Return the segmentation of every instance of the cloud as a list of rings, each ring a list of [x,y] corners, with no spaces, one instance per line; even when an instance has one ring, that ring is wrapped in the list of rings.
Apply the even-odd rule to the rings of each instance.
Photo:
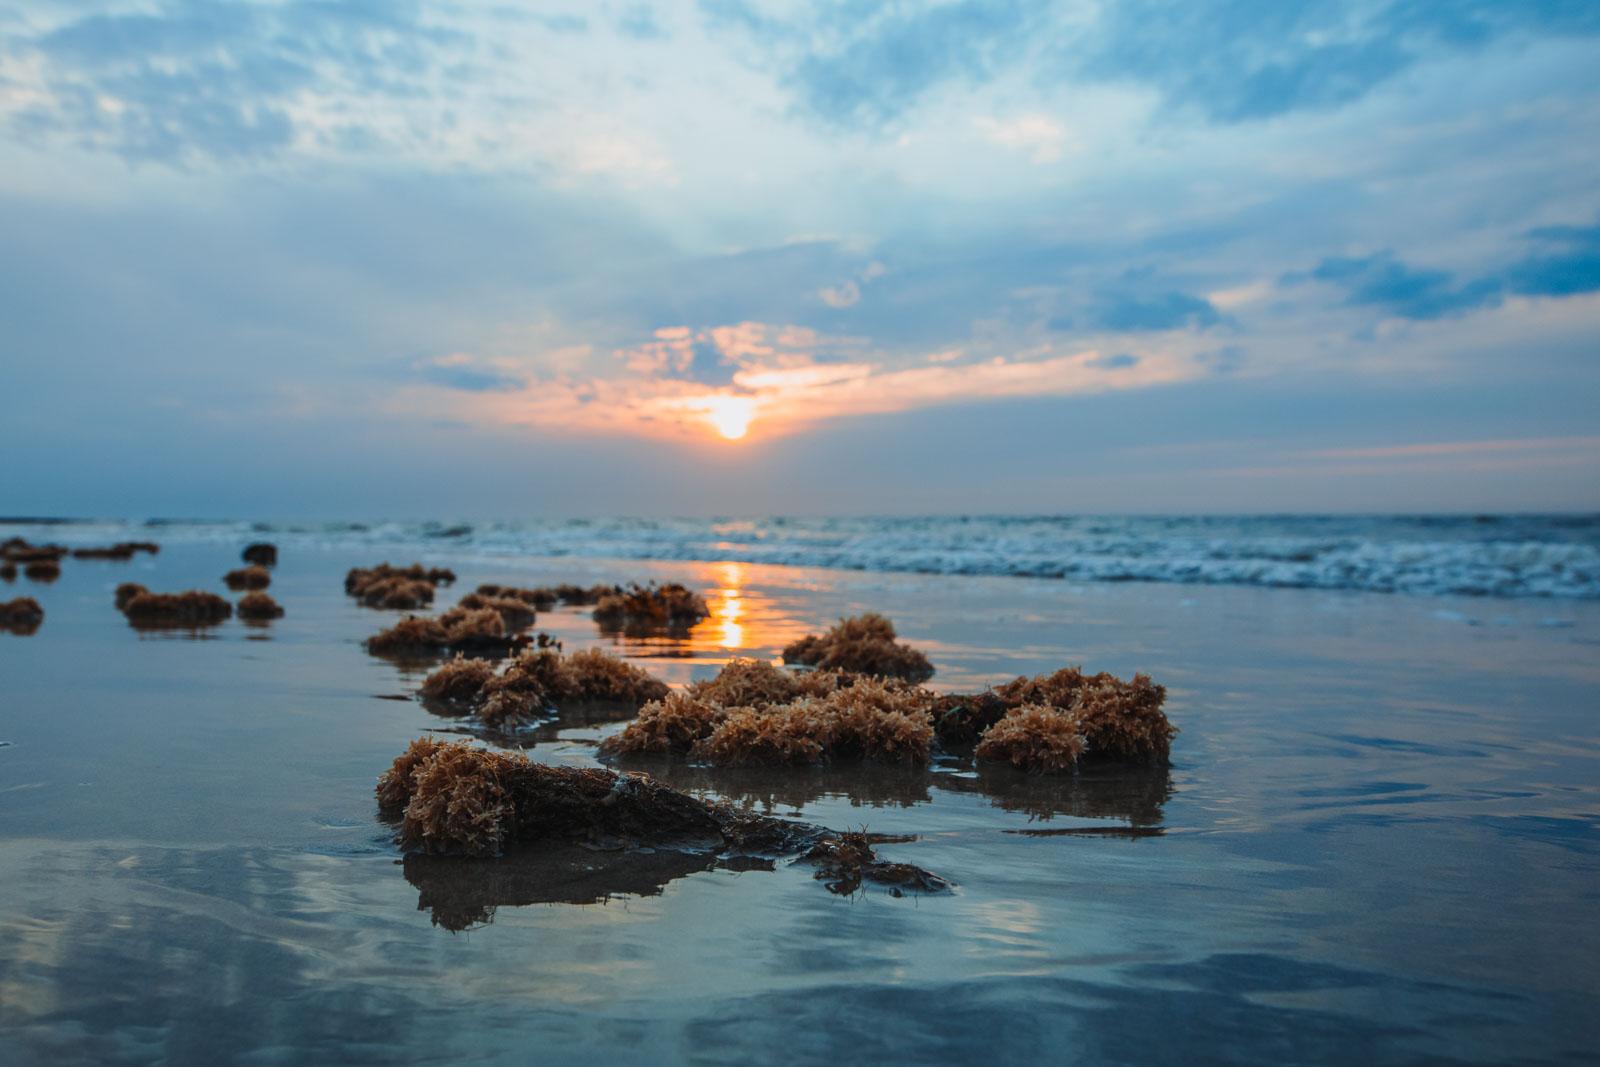
[[[840,285],[822,288],[818,294],[820,299],[831,308],[839,309],[851,307],[859,302],[861,295],[860,289],[857,283],[853,281],[846,281]]]
[[[639,4],[630,8],[618,19],[617,28],[622,35],[635,40],[648,41],[664,39],[667,35],[656,19],[654,12],[647,5]]]
[[[1600,290],[1600,226],[1548,226],[1529,231],[1528,239],[1543,247],[1538,253],[1515,264],[1505,272],[1505,284],[1514,293],[1537,296],[1568,296]]]
[[[1155,332],[1177,330],[1203,330],[1221,323],[1224,319],[1208,299],[1178,290],[1151,286],[1148,271],[1128,272],[1118,283],[1093,295],[1084,307],[1053,317],[1049,324],[1052,329],[1124,332]]]
[[[1157,331],[1187,328],[1202,329],[1217,324],[1222,318],[1215,308],[1204,298],[1173,290],[1156,293],[1111,293],[1102,295],[1094,312],[1094,323],[1101,328],[1114,331]]]
[[[481,363],[466,354],[457,353],[420,363],[415,368],[420,378],[428,383],[448,389],[466,392],[500,392],[518,390],[526,384],[525,379]]]
[[[364,125],[358,110],[324,128],[308,124],[303,113],[308,97],[351,102],[415,96],[425,91],[426,75],[438,65],[440,49],[467,44],[460,33],[426,22],[418,5],[404,2],[293,0],[283,3],[171,0],[150,12],[90,14],[8,42],[12,56],[31,57],[37,68],[37,83],[23,104],[0,115],[14,131],[30,137],[62,136],[133,159],[172,162],[198,156],[222,159],[271,155],[306,135],[338,140],[378,132]]]
[[[1426,320],[1467,311],[1498,303],[1502,297],[1503,287],[1496,279],[1486,278],[1459,284],[1451,272],[1411,267],[1395,258],[1390,252],[1380,252],[1364,257],[1330,257],[1321,261],[1307,276],[1294,275],[1286,279],[1292,282],[1303,278],[1333,285],[1344,290],[1348,306],[1377,306],[1394,315],[1415,320]]]
[[[1311,458],[1359,459],[1374,458],[1401,458],[1489,453],[1507,453],[1575,449],[1592,449],[1600,447],[1600,436],[1581,436],[1447,441],[1371,447],[1321,449],[1302,453]]]
[[[1591,4],[1554,2],[1514,3],[1480,0],[1421,5],[1410,0],[1368,0],[1362,3],[1322,0],[1285,4],[1270,0],[1233,0],[1211,5],[1174,5],[1158,0],[1124,0],[1106,6],[1085,40],[1071,42],[1059,51],[1060,62],[1087,77],[1155,86],[1171,109],[1196,110],[1214,122],[1233,123],[1266,119],[1296,111],[1329,109],[1352,103],[1420,63],[1448,54],[1476,51],[1505,36],[1590,35],[1600,32],[1600,7]]]
[[[1086,365],[1101,369],[1112,370],[1131,368],[1138,365],[1140,361],[1138,356],[1125,353],[1097,357],[1087,360]]]
[[[877,8],[869,5],[842,3],[818,6],[812,28],[841,27],[836,36],[813,42],[788,76],[804,107],[828,123],[840,125],[882,126],[898,118],[932,88],[944,82],[982,82],[1015,54],[1012,45],[1025,31],[1040,5],[1019,0],[959,0],[930,6]],[[734,5],[722,4],[713,9],[728,21]],[[743,24],[767,31],[769,25],[746,17]]]
[[[1168,110],[1195,113],[1221,125],[1258,121],[1300,111],[1328,110],[1349,105],[1429,60],[1479,52],[1502,40],[1600,34],[1600,7],[1565,0],[1525,3],[1473,0],[1424,5],[1411,0],[1314,0],[1286,5],[1275,0],[1226,0],[1210,4],[1173,4],[1164,0],[1121,0],[1088,8],[1033,0],[965,0],[929,5],[863,5],[842,1],[802,8],[806,15],[784,18],[763,13],[741,0],[702,0],[701,10],[713,27],[746,33],[789,68],[787,80],[803,109],[830,125],[874,129],[890,126],[944,86],[981,86],[1018,70],[1028,70],[1036,83],[1071,86],[1105,83],[1153,88]]]
[[[1415,320],[1429,320],[1497,306],[1508,296],[1565,297],[1600,291],[1600,226],[1546,226],[1529,231],[1524,237],[1538,250],[1502,268],[1479,271],[1478,276],[1462,281],[1455,272],[1410,266],[1386,250],[1363,257],[1327,257],[1307,274],[1291,273],[1283,279],[1289,285],[1309,280],[1330,284],[1345,291],[1347,306],[1376,306],[1395,316]]]
[[[995,144],[1008,148],[1027,152],[1031,161],[1036,164],[1046,164],[1058,161],[1063,155],[1067,145],[1067,129],[1061,123],[1046,115],[1034,114],[1003,120],[985,116],[975,119],[980,132]]]

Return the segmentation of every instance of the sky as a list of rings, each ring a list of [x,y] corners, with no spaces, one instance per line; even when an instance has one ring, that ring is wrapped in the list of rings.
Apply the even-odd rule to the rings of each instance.
[[[430,3],[401,0],[182,0],[103,4],[0,2],[0,514],[305,518],[966,513],[1600,510],[1600,5],[1587,0],[977,2]]]

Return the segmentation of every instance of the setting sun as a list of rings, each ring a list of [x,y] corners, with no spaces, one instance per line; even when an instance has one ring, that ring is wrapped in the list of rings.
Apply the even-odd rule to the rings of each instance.
[[[744,437],[755,412],[755,400],[748,397],[720,396],[706,400],[706,415],[710,423],[724,439],[734,440]]]

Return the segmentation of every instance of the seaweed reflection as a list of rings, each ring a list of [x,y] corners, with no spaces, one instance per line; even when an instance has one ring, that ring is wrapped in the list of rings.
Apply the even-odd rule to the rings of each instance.
[[[622,896],[658,896],[670,881],[717,865],[713,855],[670,849],[601,851],[577,845],[555,845],[494,858],[478,858],[411,853],[402,860],[405,879],[419,891],[418,910],[430,912],[433,924],[455,932],[492,922],[497,907],[542,904],[598,904]]]
[[[1170,768],[1164,765],[1086,765],[1069,775],[1030,774],[1007,765],[979,761],[973,774],[935,773],[933,785],[946,791],[981,795],[1002,810],[1020,813],[1035,821],[1047,821],[1059,816],[1084,819],[1117,820],[1126,826],[1098,828],[1095,832],[1110,834],[1124,828],[1130,836],[1148,836],[1162,826],[1163,808],[1172,795]]]

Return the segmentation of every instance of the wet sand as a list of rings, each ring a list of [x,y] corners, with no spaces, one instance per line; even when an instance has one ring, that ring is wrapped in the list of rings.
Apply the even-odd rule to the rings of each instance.
[[[846,613],[880,609],[937,664],[934,688],[967,689],[1069,664],[1164,681],[1179,734],[1170,770],[1101,770],[1053,780],[947,758],[930,767],[760,771],[644,764],[670,783],[829,826],[916,837],[884,851],[956,881],[945,896],[830,895],[803,865],[733,871],[698,856],[572,851],[496,862],[402,859],[372,802],[372,780],[419,733],[463,729],[411,699],[423,674],[365,655],[359,642],[400,615],[360,607],[342,593],[342,573],[382,554],[285,551],[269,589],[288,614],[262,627],[234,620],[198,633],[138,633],[111,606],[117,582],[219,591],[241,547],[177,546],[127,563],[69,560],[53,585],[17,581],[0,596],[35,595],[47,613],[35,635],[0,634],[0,1053],[5,1062],[590,1062],[1082,1059],[1131,1062],[1557,1062],[1589,1057],[1600,1035],[1600,923],[1600,604],[858,573],[748,565],[424,557],[459,572],[440,609],[480,583],[674,579],[706,593],[713,614],[684,640],[603,638],[584,608],[543,613],[536,624],[573,648],[604,643],[675,684],[710,675],[733,654],[766,654]],[[575,717],[521,736],[533,759],[585,765],[616,723]]]

